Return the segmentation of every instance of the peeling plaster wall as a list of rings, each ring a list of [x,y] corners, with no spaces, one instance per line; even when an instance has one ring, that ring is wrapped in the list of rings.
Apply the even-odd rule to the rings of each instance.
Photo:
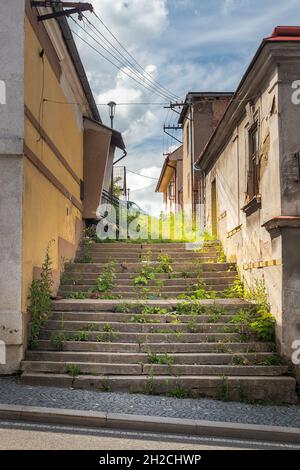
[[[206,225],[209,231],[212,227],[211,212],[211,188],[213,180],[216,179],[217,195],[218,227],[218,235],[222,242],[228,259],[237,262],[239,271],[247,286],[253,286],[256,279],[264,279],[273,312],[277,320],[277,336],[281,345],[283,341],[282,324],[282,244],[280,236],[272,239],[270,234],[262,225],[269,220],[281,214],[281,208],[279,162],[278,101],[278,82],[277,70],[272,75],[263,86],[254,103],[254,115],[258,114],[259,128],[259,150],[261,162],[260,192],[262,199],[262,207],[248,217],[242,209],[246,202],[248,162],[248,130],[251,125],[251,116],[245,107],[243,116],[237,124],[234,131],[225,145],[220,157],[206,175],[205,203],[206,211]],[[279,265],[260,268],[245,269],[245,264],[276,260]],[[236,233],[230,233],[236,229]]]

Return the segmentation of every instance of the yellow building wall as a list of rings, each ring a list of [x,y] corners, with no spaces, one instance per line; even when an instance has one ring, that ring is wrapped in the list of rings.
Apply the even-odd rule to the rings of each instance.
[[[23,311],[26,311],[29,288],[35,273],[41,268],[49,242],[53,240],[50,251],[57,288],[62,261],[62,250],[58,248],[63,243],[69,255],[75,253],[78,236],[78,230],[82,217],[81,211],[24,155],[23,253]],[[67,103],[67,97],[45,54],[42,60],[39,54],[43,48],[29,22],[26,17],[25,22],[25,105],[30,111],[76,174],[79,179],[83,179],[83,129],[80,114],[73,105],[65,105],[49,102],[43,102],[43,97],[61,103]],[[25,116],[25,144],[77,201],[80,201],[80,185],[60,161],[56,155],[39,134],[29,119]]]

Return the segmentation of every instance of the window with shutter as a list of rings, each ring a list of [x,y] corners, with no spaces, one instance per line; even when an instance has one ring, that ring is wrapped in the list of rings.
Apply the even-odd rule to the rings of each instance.
[[[247,199],[250,200],[259,194],[259,142],[258,127],[257,122],[249,129],[249,167],[248,171],[247,192]]]

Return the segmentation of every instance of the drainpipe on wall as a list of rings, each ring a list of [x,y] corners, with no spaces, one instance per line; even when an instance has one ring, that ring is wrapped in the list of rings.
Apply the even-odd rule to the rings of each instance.
[[[200,202],[202,209],[200,222],[201,224],[201,230],[204,234],[205,226],[205,217],[206,213],[205,208],[205,175],[206,177],[205,171],[198,166],[196,162],[193,166],[194,171],[198,171],[200,174]]]
[[[193,108],[192,99],[190,96],[188,101],[189,109],[189,123],[190,135],[189,139],[190,145],[189,151],[191,160],[191,186],[192,206],[192,215],[194,212],[194,150],[193,152],[194,147],[193,138],[194,138],[193,127]]]

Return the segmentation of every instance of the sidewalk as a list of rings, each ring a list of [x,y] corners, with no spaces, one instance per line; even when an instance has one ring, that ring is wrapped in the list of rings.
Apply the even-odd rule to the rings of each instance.
[[[199,420],[260,425],[278,426],[300,428],[300,406],[264,406],[230,402],[223,402],[206,399],[179,399],[166,397],[146,395],[137,395],[114,393],[109,393],[35,386],[22,385],[17,378],[11,378],[1,377],[0,382],[0,404],[51,408],[71,410],[109,413],[171,418]]]

